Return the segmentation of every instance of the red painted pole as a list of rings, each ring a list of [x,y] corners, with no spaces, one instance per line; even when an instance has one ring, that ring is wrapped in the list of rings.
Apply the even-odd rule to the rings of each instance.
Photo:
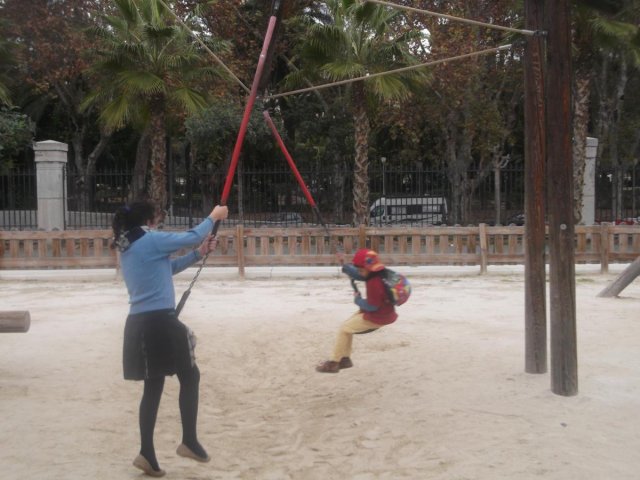
[[[288,151],[277,129],[267,110],[263,111],[263,115],[288,163],[296,178],[307,200],[326,231],[328,236],[330,236],[329,230],[315,202],[295,164],[294,160]]]
[[[302,177],[297,168],[293,159],[287,149],[277,129],[267,110],[263,111],[263,115],[271,131],[279,146],[295,176],[307,200],[312,207],[316,209],[316,205]]]
[[[257,94],[258,88],[264,67],[266,56],[276,23],[276,15],[271,15],[269,22],[267,32],[265,36],[260,56],[254,77],[248,100],[245,108],[241,124],[224,187],[221,200],[220,205],[226,205],[235,173],[250,117]],[[176,308],[176,313],[179,315],[185,304],[190,294],[191,290],[207,259],[209,254],[207,253],[203,259],[200,268],[188,289],[183,294]],[[221,221],[215,221],[212,230],[212,235],[216,235]]]
[[[227,201],[242,148],[243,143],[250,117],[257,95],[258,88],[264,67],[266,56],[276,23],[276,17],[272,16],[270,19],[256,71],[247,103],[244,112],[236,143],[233,151],[230,165],[223,190],[221,201],[221,205],[225,205]]]

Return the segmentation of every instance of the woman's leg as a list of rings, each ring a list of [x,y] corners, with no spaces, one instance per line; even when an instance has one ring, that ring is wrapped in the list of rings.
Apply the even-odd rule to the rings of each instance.
[[[208,454],[200,444],[197,438],[197,421],[199,398],[199,387],[200,373],[196,364],[192,368],[181,370],[177,374],[180,384],[179,403],[183,432],[182,443],[190,449],[195,454],[202,459],[208,459]]]
[[[153,439],[156,420],[165,379],[163,376],[144,380],[144,390],[139,410],[139,422],[141,438],[141,446],[140,453],[147,460],[154,470],[160,470],[156,457],[155,452]]]

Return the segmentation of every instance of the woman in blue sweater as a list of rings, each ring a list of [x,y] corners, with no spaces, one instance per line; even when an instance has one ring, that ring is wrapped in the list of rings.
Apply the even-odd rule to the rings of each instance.
[[[166,473],[159,466],[155,453],[153,436],[158,410],[166,376],[176,374],[180,384],[179,404],[183,433],[182,441],[176,454],[202,462],[208,462],[210,457],[198,441],[196,430],[200,372],[195,362],[193,333],[178,319],[175,310],[175,294],[172,276],[192,265],[216,247],[216,240],[210,233],[215,222],[225,219],[228,214],[227,207],[216,206],[203,222],[187,232],[164,232],[155,230],[160,218],[159,209],[149,201],[138,201],[117,210],[113,218],[114,248],[119,248],[121,269],[129,295],[130,308],[124,331],[123,366],[125,380],[144,380],[144,389],[139,411],[139,422],[141,438],[141,449],[133,464],[149,476],[160,477]],[[169,256],[177,251],[188,247],[197,247],[188,254],[175,258]]]

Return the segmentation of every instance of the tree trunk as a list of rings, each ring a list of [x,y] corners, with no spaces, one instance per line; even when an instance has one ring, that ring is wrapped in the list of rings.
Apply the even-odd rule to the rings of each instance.
[[[145,183],[150,154],[150,129],[148,125],[142,132],[137,144],[136,153],[136,157],[128,196],[128,200],[131,201],[142,198],[145,190]]]
[[[165,115],[164,106],[165,102],[163,97],[158,97],[152,102],[151,107],[150,131],[151,139],[151,171],[149,187],[149,195],[151,200],[161,209],[166,209],[167,205],[167,193],[166,184],[167,182],[165,130]]]
[[[369,181],[368,168],[369,164],[368,155],[370,128],[369,120],[366,109],[366,97],[363,84],[357,83],[353,85],[354,114],[353,112],[355,137],[355,159],[353,193],[353,206],[354,212],[353,221],[355,225],[369,225]]]
[[[77,209],[80,211],[90,211],[93,205],[93,193],[94,179],[97,161],[106,148],[111,138],[111,134],[105,130],[101,129],[99,140],[87,157],[85,162],[83,143],[86,136],[86,127],[75,131],[72,137],[72,142],[74,154],[74,164],[76,168],[77,175],[76,179]]]
[[[612,207],[613,220],[619,219],[623,219],[623,205],[622,199],[624,171],[623,166],[615,162],[614,166],[612,188],[612,194],[613,198]]]
[[[494,165],[494,190],[495,212],[495,225],[502,225],[501,214],[501,170],[499,165]]]
[[[603,158],[604,147],[608,142],[604,140],[608,138],[610,122],[610,114],[608,84],[611,67],[611,62],[609,56],[599,56],[600,66],[597,74],[594,78],[594,86],[596,90],[598,99],[599,99],[594,121],[594,136],[599,139],[597,154],[597,158]]]
[[[613,94],[614,98],[612,99],[613,109],[612,121],[609,132],[609,138],[610,148],[609,148],[611,164],[615,166],[616,170],[616,178],[618,179],[616,191],[616,203],[618,212],[616,218],[625,218],[623,198],[625,163],[620,153],[620,128],[624,94],[628,78],[627,73],[627,63],[623,57],[620,61],[620,71]]]
[[[75,182],[73,188],[74,196],[76,200],[75,209],[82,212],[88,211],[92,202],[90,188],[93,182],[91,177],[84,162],[83,139],[83,134],[79,131],[74,131],[71,141],[73,148],[74,163],[76,171]]]
[[[582,224],[583,193],[584,175],[586,165],[586,141],[588,133],[589,113],[589,101],[591,93],[591,77],[589,72],[578,70],[576,73],[575,83],[573,129],[573,135],[574,139],[573,150],[574,209],[575,223]]]
[[[243,160],[245,155],[241,155],[237,167],[237,173],[236,178],[238,195],[237,197],[238,206],[237,204],[238,212],[238,218],[240,221],[244,221],[244,164]]]
[[[446,144],[446,168],[447,176],[451,186],[451,194],[449,216],[449,223],[454,224],[459,223],[460,215],[461,181],[457,167],[456,142],[451,128],[445,128]]]
[[[331,185],[333,186],[332,197],[334,200],[333,206],[334,214],[334,223],[345,223],[345,175],[348,169],[345,161],[337,158],[333,165],[332,180]]]

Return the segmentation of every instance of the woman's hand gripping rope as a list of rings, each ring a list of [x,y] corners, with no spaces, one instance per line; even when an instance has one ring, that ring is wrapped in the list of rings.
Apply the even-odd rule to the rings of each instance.
[[[199,267],[187,290],[183,294],[175,310],[177,315],[179,315],[190,295],[191,291],[205,264],[209,255],[217,246],[217,237],[213,234],[209,234],[197,249],[198,253],[202,259]],[[228,207],[216,205],[209,216],[214,223],[214,229],[217,222],[221,221],[227,218],[228,214]]]
[[[209,234],[197,249],[199,253],[201,258],[207,257],[211,252],[215,250],[218,242],[216,237],[211,234]]]

